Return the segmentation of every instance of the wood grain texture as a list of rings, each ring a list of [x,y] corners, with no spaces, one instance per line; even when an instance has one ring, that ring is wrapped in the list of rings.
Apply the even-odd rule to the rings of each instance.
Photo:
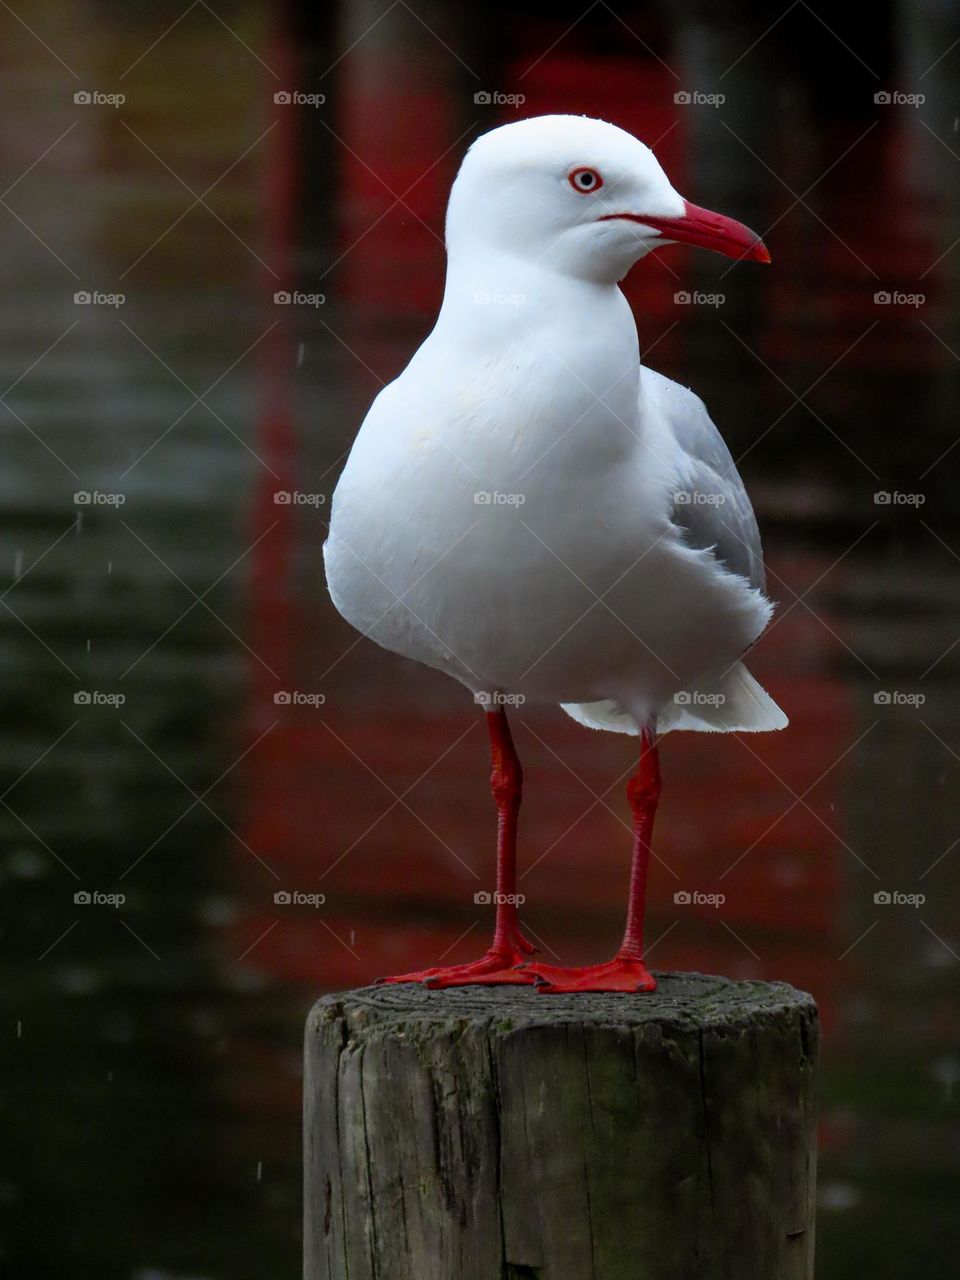
[[[417,986],[372,987],[322,998],[308,1017],[305,1052],[305,1280],[809,1280],[813,1273],[817,1014],[812,998],[784,984],[737,982],[694,974],[661,974],[654,994],[546,996],[527,988],[464,988],[433,991]]]

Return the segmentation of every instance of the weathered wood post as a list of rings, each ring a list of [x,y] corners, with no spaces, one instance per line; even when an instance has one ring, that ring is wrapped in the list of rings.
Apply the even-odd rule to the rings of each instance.
[[[305,1122],[305,1280],[809,1280],[813,1273],[815,1162],[814,1104],[818,1017],[812,998],[783,984],[736,982],[693,974],[662,974],[654,994],[546,996],[524,987],[427,989],[411,985],[375,987],[324,997],[310,1013],[306,1031]]]

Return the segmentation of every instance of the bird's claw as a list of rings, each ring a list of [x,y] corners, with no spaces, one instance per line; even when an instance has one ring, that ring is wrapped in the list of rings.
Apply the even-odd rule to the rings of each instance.
[[[656,980],[641,960],[618,956],[603,964],[574,968],[568,968],[534,963],[527,966],[539,991],[544,994],[588,992],[648,992],[656,989]]]
[[[507,947],[494,946],[479,960],[465,964],[435,967],[394,976],[378,979],[378,984],[422,983],[432,989],[463,985],[532,985],[535,979],[527,965],[528,957],[536,952],[535,946],[517,930]]]

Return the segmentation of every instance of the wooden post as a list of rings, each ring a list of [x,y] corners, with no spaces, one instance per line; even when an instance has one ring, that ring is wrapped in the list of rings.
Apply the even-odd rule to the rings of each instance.
[[[814,1104],[818,1014],[812,998],[784,984],[737,982],[694,974],[661,974],[655,994],[547,996],[525,987],[426,989],[418,985],[372,987],[322,998],[309,1015],[306,1032],[305,1119],[305,1280],[808,1280],[813,1274],[815,1162]]]

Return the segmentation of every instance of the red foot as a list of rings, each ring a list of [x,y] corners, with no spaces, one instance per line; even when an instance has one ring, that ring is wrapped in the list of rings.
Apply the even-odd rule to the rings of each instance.
[[[541,993],[606,992],[642,992],[655,990],[657,983],[642,961],[617,956],[607,963],[579,968],[566,968],[541,964],[535,964],[528,966]]]
[[[434,989],[462,985],[532,985],[535,979],[530,969],[526,967],[527,958],[537,950],[518,930],[511,945],[503,948],[493,947],[479,960],[461,965],[441,966],[379,979],[380,984],[420,982]]]

